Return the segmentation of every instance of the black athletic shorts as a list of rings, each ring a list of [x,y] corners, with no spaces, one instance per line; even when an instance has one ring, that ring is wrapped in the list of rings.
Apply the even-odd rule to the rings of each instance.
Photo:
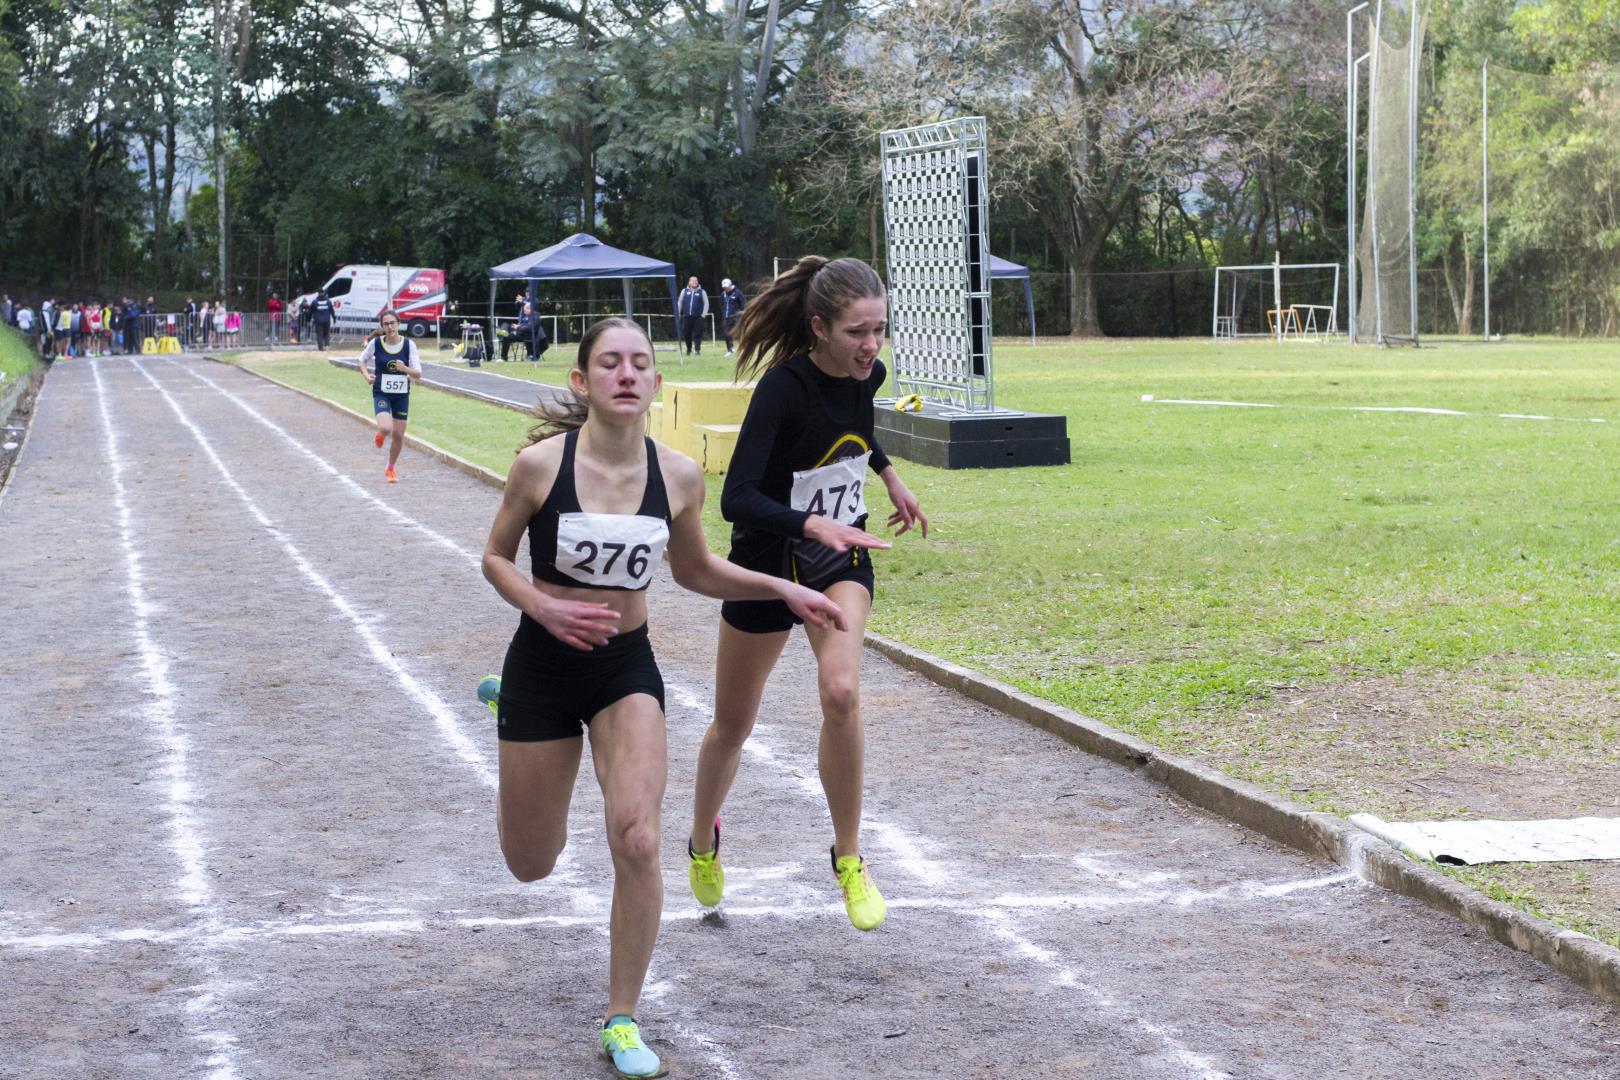
[[[664,706],[664,686],[649,640],[647,625],[614,636],[607,645],[582,652],[556,639],[543,626],[524,615],[508,650],[503,668],[498,708],[498,738],[513,741],[544,741],[580,736],[595,715],[624,698],[642,692],[655,698],[661,710]]]
[[[722,603],[721,616],[727,624],[742,632],[763,634],[785,631],[803,622],[782,600],[726,601]],[[814,580],[799,582],[822,593],[839,581],[856,581],[871,594],[875,592],[875,577],[870,553],[863,549],[853,549],[830,570],[825,570]],[[769,575],[794,579],[794,562],[778,548],[774,554],[744,551],[735,542],[728,559],[737,564]]]

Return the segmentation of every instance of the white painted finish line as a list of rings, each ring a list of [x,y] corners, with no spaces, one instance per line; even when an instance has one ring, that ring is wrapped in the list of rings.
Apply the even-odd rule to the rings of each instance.
[[[1578,418],[1516,413],[1480,413],[1433,407],[1409,406],[1362,406],[1301,404],[1285,405],[1274,403],[1250,402],[1209,399],[1167,399],[1144,393],[1140,399],[1142,403],[1158,405],[1173,405],[1259,409],[1305,409],[1309,410],[1415,414],[1457,417],[1478,417],[1533,421],[1604,424],[1612,421],[1606,418]]]
[[[1502,862],[1550,862],[1604,860],[1620,860],[1620,818],[1599,818],[1551,819],[1534,821],[1460,820],[1422,822],[1386,822],[1371,813],[1351,815],[1352,824],[1424,859],[1455,865],[1471,865]]]

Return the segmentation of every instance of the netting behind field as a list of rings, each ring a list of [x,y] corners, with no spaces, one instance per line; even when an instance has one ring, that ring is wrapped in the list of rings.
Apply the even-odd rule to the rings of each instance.
[[[1416,340],[1416,291],[1412,282],[1414,231],[1416,106],[1426,11],[1421,0],[1383,0],[1378,9],[1369,80],[1367,151],[1367,194],[1358,257],[1359,274],[1358,335],[1362,341]]]

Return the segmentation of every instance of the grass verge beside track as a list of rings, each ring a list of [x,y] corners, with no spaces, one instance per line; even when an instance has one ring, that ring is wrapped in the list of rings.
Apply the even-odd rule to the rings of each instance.
[[[27,338],[19,332],[9,327],[0,327],[0,372],[4,373],[5,379],[0,381],[0,389],[9,388],[14,380],[25,379],[40,363],[36,353],[29,345]]]
[[[1613,345],[1580,343],[1446,344],[1413,352],[1296,344],[1126,341],[996,349],[998,405],[1068,416],[1074,464],[1063,468],[951,472],[900,464],[934,522],[929,542],[904,538],[881,561],[873,628],[1325,811],[1400,818],[1620,816],[1620,692],[1612,630],[1620,588],[1611,572],[1620,548],[1612,526],[1613,461],[1620,460],[1620,362]],[[1453,873],[1485,893],[1620,945],[1620,868],[1598,863],[1484,867]],[[434,394],[410,430],[502,472],[525,424],[510,411]],[[363,386],[320,360],[275,361],[277,377],[364,409]],[[723,355],[682,366],[660,353],[665,379],[712,379],[725,370]],[[1169,397],[1283,405],[1270,410],[1158,404]],[[1482,416],[1347,411],[1346,406],[1444,408]],[[715,489],[706,516],[711,543],[724,550]],[[538,374],[552,382],[565,366],[547,357]],[[1498,418],[1499,412],[1563,417],[1557,421]]]

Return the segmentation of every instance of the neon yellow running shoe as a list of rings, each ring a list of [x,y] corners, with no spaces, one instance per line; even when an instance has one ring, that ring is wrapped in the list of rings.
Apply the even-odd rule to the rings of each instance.
[[[668,1070],[658,1056],[645,1045],[641,1038],[638,1026],[631,1016],[620,1014],[609,1018],[603,1025],[600,1040],[603,1051],[612,1061],[614,1067],[620,1076],[633,1080],[665,1076]]]
[[[846,910],[852,924],[859,930],[870,931],[881,925],[886,917],[886,903],[878,888],[872,883],[862,857],[857,855],[838,857],[832,848],[833,866],[845,900]]]
[[[710,851],[700,854],[693,851],[690,840],[688,842],[689,866],[689,881],[693,894],[701,905],[714,908],[720,904],[724,893],[724,870],[718,858],[720,842],[720,827],[717,819],[714,829],[714,842]]]

